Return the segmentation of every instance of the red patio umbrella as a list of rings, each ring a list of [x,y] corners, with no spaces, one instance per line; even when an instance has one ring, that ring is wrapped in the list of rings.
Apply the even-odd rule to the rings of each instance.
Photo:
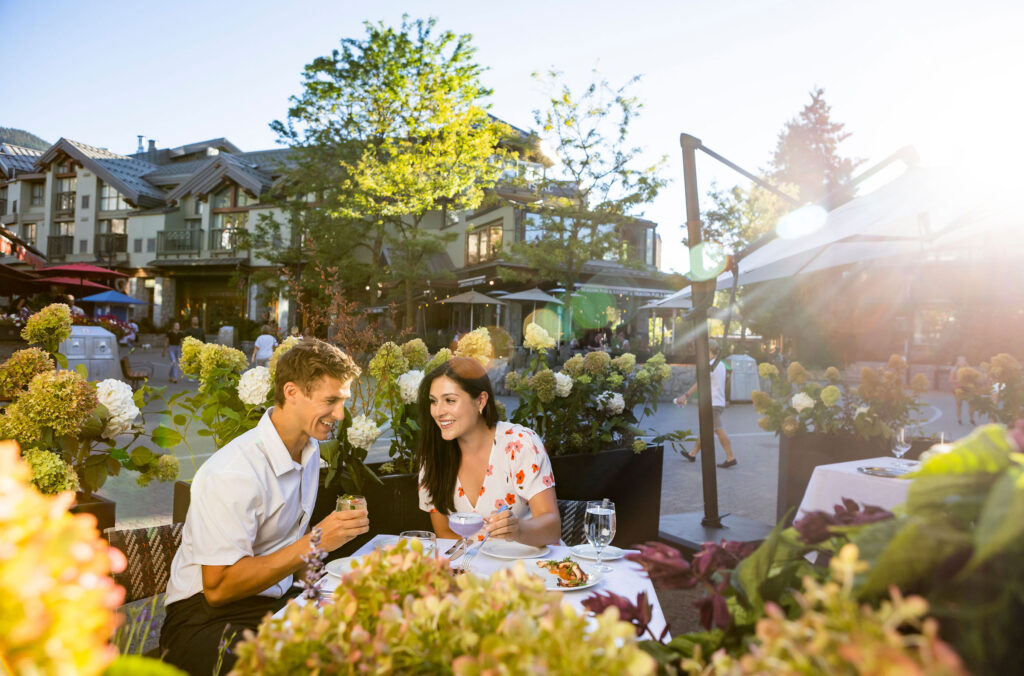
[[[93,277],[97,278],[112,277],[128,277],[128,275],[116,271],[85,263],[72,263],[44,268],[37,271],[39,274],[46,275],[50,274],[63,275],[78,277]]]
[[[53,285],[76,286],[101,289],[106,290],[110,290],[110,288],[101,284],[87,280],[83,278],[76,278],[64,276],[59,277],[45,278],[40,278],[32,280],[36,285]]]

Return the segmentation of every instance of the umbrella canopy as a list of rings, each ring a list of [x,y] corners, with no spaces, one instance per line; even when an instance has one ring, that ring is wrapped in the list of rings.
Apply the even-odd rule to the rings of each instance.
[[[444,299],[439,302],[443,304],[468,304],[471,306],[470,321],[470,327],[472,330],[473,320],[473,306],[480,304],[484,304],[507,305],[506,301],[497,299],[475,291],[469,291]]]
[[[563,302],[535,287],[531,289],[509,294],[503,297],[503,300],[512,300],[551,303],[561,305]]]
[[[144,301],[142,301],[115,290],[109,290],[79,299],[79,300],[97,303],[110,304],[121,304],[125,305],[138,304],[148,304]]]
[[[73,263],[49,267],[39,270],[39,274],[50,275],[48,274],[82,277],[94,277],[98,278],[113,277],[129,277],[126,274],[89,264],[85,263]]]
[[[81,278],[76,278],[64,276],[59,277],[41,278],[33,280],[36,285],[52,285],[75,286],[108,290],[107,286]]]

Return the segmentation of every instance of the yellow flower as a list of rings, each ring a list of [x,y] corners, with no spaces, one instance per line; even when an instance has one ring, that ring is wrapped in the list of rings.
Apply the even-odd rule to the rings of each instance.
[[[578,376],[583,372],[584,362],[582,355],[578,354],[572,357],[563,364],[562,368],[562,372],[574,378]]]
[[[490,341],[489,333],[485,327],[481,327],[464,335],[458,342],[454,354],[458,357],[466,357],[473,358],[482,364],[485,368],[489,366],[493,357],[493,348]]]
[[[13,399],[26,389],[34,376],[47,371],[54,371],[55,367],[52,359],[45,351],[39,348],[27,348],[16,352],[0,366],[0,394],[4,394]]]
[[[430,373],[431,371],[452,359],[453,355],[450,349],[446,347],[439,349],[432,359],[428,362],[424,368],[424,373]]]
[[[758,390],[751,391],[752,404],[756,412],[760,414],[764,414],[768,412],[773,402],[772,397],[765,392]]]
[[[841,382],[841,373],[835,366],[831,366],[826,369],[824,376],[827,381],[832,384],[837,384]]]
[[[802,385],[809,379],[810,375],[802,365],[798,362],[794,361],[787,367],[787,379],[791,384]]]
[[[630,375],[636,367],[636,356],[630,353],[625,353],[612,360],[612,366],[624,375]]]
[[[408,369],[422,369],[429,359],[429,350],[423,341],[419,338],[415,338],[402,344],[402,352],[408,363]]]
[[[35,376],[24,393],[6,408],[4,419],[4,432],[24,446],[39,448],[43,441],[42,436],[45,429],[52,430],[55,436],[78,435],[84,423],[96,407],[98,402],[95,386],[85,380],[75,371],[48,371]]]
[[[766,362],[758,365],[758,372],[760,377],[765,378],[771,378],[780,376],[778,369],[775,365]]]
[[[381,345],[367,367],[371,375],[379,381],[384,381],[394,378],[408,370],[409,366],[401,348],[395,343],[389,341]]]
[[[610,364],[611,359],[607,352],[601,351],[594,351],[587,354],[583,360],[583,369],[587,372],[596,377],[603,375],[607,370]]]
[[[535,323],[531,322],[526,327],[524,334],[524,346],[533,351],[540,351],[552,348],[555,344],[554,340],[544,328]]]
[[[1017,381],[1021,376],[1022,368],[1020,363],[1011,355],[1005,353],[1001,353],[991,358],[990,368],[990,372],[993,379],[998,382],[1005,383],[1009,383]]]
[[[72,323],[69,305],[55,302],[29,317],[21,334],[23,339],[30,344],[41,344],[48,352],[56,352],[59,344],[70,336]]]
[[[894,371],[901,372],[901,373],[907,369],[907,365],[904,359],[900,355],[894,354],[890,356],[886,369],[887,368]]]
[[[23,458],[32,469],[32,483],[42,494],[53,495],[67,491],[80,491],[80,484],[76,473],[73,468],[56,453],[45,450],[37,450],[29,449],[23,452]]]
[[[917,373],[911,380],[910,385],[911,389],[918,393],[921,393],[929,390],[931,384],[926,376],[922,373]]]
[[[799,423],[795,416],[787,416],[782,422],[781,427],[781,431],[787,436],[793,437],[799,430]]]
[[[826,406],[831,407],[836,405],[841,397],[841,393],[838,387],[834,385],[828,385],[820,392],[820,399]]]
[[[273,382],[277,363],[282,356],[300,342],[298,338],[289,336],[291,337],[284,340],[274,351],[267,365],[267,367],[270,373],[270,379]]]

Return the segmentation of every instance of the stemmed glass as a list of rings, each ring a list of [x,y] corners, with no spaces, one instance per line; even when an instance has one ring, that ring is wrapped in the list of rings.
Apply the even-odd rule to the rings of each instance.
[[[449,515],[449,526],[453,532],[460,536],[460,543],[465,541],[468,548],[468,538],[476,534],[483,527],[483,516],[474,512],[454,512]]]
[[[616,515],[614,503],[607,499],[588,502],[584,520],[585,531],[588,542],[594,547],[596,554],[596,569],[602,572],[609,572],[613,569],[600,561],[604,548],[611,543],[616,531]]]
[[[897,472],[902,473],[907,471],[903,463],[902,459],[904,455],[911,447],[911,431],[905,427],[899,427],[893,437],[892,450],[897,459]]]

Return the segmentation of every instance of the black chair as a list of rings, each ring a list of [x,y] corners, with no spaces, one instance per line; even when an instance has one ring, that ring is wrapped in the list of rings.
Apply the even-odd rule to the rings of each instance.
[[[557,504],[561,521],[561,539],[568,547],[586,543],[585,526],[584,528],[587,501],[579,500],[563,500],[559,499]]]

